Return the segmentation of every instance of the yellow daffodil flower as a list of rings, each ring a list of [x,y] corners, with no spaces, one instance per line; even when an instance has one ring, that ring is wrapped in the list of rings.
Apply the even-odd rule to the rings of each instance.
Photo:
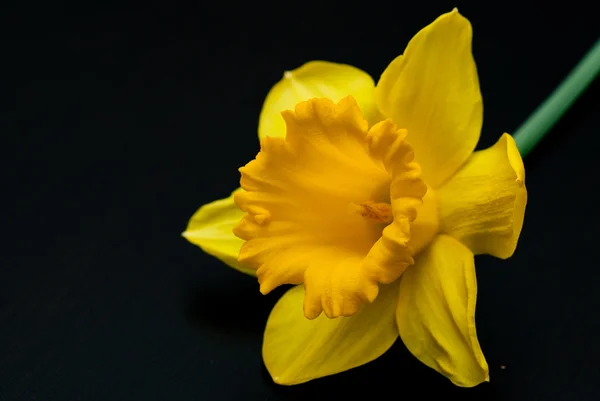
[[[263,295],[282,284],[298,284],[283,295],[270,314],[264,336],[263,359],[275,383],[296,384],[357,367],[379,357],[400,337],[413,355],[460,386],[470,387],[489,380],[488,366],[479,345],[474,321],[477,286],[473,255],[484,253],[507,259],[514,253],[522,226],[527,196],[523,163],[511,135],[504,134],[492,148],[475,152],[482,124],[482,99],[471,49],[472,31],[470,23],[455,10],[441,16],[414,36],[403,54],[391,62],[376,85],[366,73],[353,67],[325,62],[311,62],[285,74],[268,95],[259,119],[260,153],[241,170],[241,187],[228,198],[200,207],[183,236],[234,268],[257,276]]]

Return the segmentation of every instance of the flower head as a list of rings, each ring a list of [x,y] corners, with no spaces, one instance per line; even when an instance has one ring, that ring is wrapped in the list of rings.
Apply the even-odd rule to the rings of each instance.
[[[370,129],[353,97],[345,97],[337,105],[328,99],[313,99],[298,104],[294,111],[284,111],[283,116],[287,125],[287,138],[262,138],[260,152],[254,160],[240,170],[242,174],[241,185],[244,190],[237,193],[234,199],[239,208],[248,213],[234,229],[236,235],[245,241],[237,260],[247,266],[256,268],[261,292],[265,295],[278,285],[304,283],[306,290],[304,313],[308,319],[316,318],[323,310],[329,318],[354,315],[359,309],[361,302],[373,302],[378,293],[378,284],[392,284],[413,261],[413,250],[409,244],[411,223],[416,219],[416,206],[421,204],[427,189],[420,177],[420,168],[413,160],[413,150],[406,140],[407,132],[399,128],[390,120],[381,121]]]
[[[506,133],[489,149],[473,153],[481,131],[483,110],[477,73],[471,50],[471,24],[455,10],[440,17],[413,37],[403,54],[390,63],[376,86],[367,74],[353,67],[324,62],[312,62],[288,73],[269,93],[260,117],[261,149],[256,158],[241,169],[241,187],[229,198],[204,206],[193,217],[184,236],[232,266],[257,277],[263,294],[282,284],[301,284],[288,291],[275,306],[266,325],[262,358],[275,381],[282,384],[296,384],[365,364],[383,354],[400,336],[409,350],[425,364],[443,374],[459,386],[473,386],[489,379],[488,367],[477,339],[474,319],[477,288],[473,255],[485,253],[506,259],[514,253],[522,225],[527,197],[523,164],[513,139]]]

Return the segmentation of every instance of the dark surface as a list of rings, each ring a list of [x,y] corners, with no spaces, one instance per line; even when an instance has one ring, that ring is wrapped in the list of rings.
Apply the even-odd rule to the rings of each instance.
[[[411,35],[456,4],[474,25],[474,48],[485,104],[485,121],[480,147],[490,146],[502,132],[514,130],[561,80],[597,38],[597,17],[588,3],[572,1],[554,6],[547,2],[396,2],[390,5],[374,1],[367,4],[318,5],[299,2],[242,9],[227,1],[215,6],[177,7],[166,2],[148,2],[143,6],[64,6],[49,2],[4,5],[0,19],[2,58],[0,132],[8,143],[2,146],[2,266],[0,272],[0,400],[203,400],[348,399],[361,390],[375,399],[389,395],[397,399],[550,400],[600,400],[600,343],[597,247],[600,197],[597,190],[599,84],[594,84],[526,161],[529,203],[519,248],[508,262],[478,256],[479,297],[477,319],[479,339],[490,366],[492,382],[473,389],[460,389],[413,358],[399,341],[384,357],[362,368],[295,387],[274,386],[261,362],[261,337],[267,315],[282,291],[262,297],[254,280],[226,267],[180,237],[189,218],[199,205],[227,195],[238,183],[237,169],[257,153],[256,126],[263,99],[284,71],[316,58],[357,65],[377,78],[389,61],[402,52]]]

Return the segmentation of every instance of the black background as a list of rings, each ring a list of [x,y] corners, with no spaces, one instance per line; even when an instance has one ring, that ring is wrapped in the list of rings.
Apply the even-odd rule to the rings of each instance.
[[[597,14],[584,0],[555,4],[545,1],[471,1],[272,3],[244,5],[226,1],[188,5],[150,1],[138,6],[115,2],[72,4],[21,2],[17,5],[4,3],[0,15],[2,54],[0,133],[7,143],[1,147],[2,195],[2,266],[0,272],[0,400],[243,400],[348,399],[361,392],[370,398],[508,400],[600,400],[599,308],[597,247],[600,195],[597,191],[599,83],[594,84],[526,160],[529,203],[519,247],[511,260],[477,257],[479,290],[477,317],[479,339],[490,366],[492,382],[470,389],[458,388],[411,356],[400,341],[378,361],[345,373],[293,387],[273,385],[261,361],[261,340],[266,317],[282,291],[262,297],[254,279],[233,271],[180,237],[189,217],[202,204],[228,195],[239,184],[237,168],[252,158],[258,149],[256,130],[260,107],[270,87],[288,70],[310,60],[321,59],[356,65],[376,78],[418,30],[455,6],[474,24],[474,47],[485,105],[485,120],[480,148],[490,146],[503,131],[514,131],[572,68],[598,36]]]

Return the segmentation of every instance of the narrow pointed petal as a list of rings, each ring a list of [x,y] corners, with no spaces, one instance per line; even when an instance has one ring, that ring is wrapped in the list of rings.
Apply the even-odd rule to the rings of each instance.
[[[445,376],[458,386],[470,387],[489,380],[488,366],[482,352],[477,338],[474,319],[477,289],[473,254],[462,244],[450,236],[440,235],[434,241],[418,258],[416,264],[407,270],[401,278],[397,312],[397,322],[400,336],[410,352],[422,362]]]
[[[396,284],[381,286],[378,298],[371,304],[363,305],[355,316],[330,319],[323,315],[313,320],[306,319],[302,311],[304,299],[304,286],[297,286],[289,290],[278,302],[269,316],[264,336],[263,351],[264,362],[275,383],[286,385],[298,384],[351,369],[367,363],[379,357],[391,347],[398,337],[395,321],[395,312],[398,290]]]
[[[207,253],[219,259],[228,265],[244,273],[254,276],[256,275],[255,270],[247,268],[240,264],[237,260],[240,249],[244,242],[233,234],[233,227],[237,225],[243,217],[245,213],[238,208],[233,201],[233,194],[227,198],[221,199],[204,205],[196,211],[190,220],[186,230],[182,235],[190,242],[198,246]]]
[[[448,233],[462,242],[475,254],[488,254],[501,258],[508,258],[514,253],[522,227],[527,200],[527,191],[525,185],[525,173],[522,160],[513,138],[505,133],[495,145],[482,151],[475,152],[465,164],[438,192],[438,201],[442,232]]]
[[[356,99],[365,118],[371,123],[375,122],[377,112],[374,99],[374,80],[365,72],[352,66],[322,61],[311,61],[294,70],[285,73],[283,79],[274,86],[267,96],[260,115],[258,132],[261,139],[266,136],[275,137],[286,137],[286,126],[281,113],[286,110],[293,110],[298,103],[314,98],[327,98],[336,103],[346,96],[351,95]]]
[[[381,112],[392,120],[400,127],[408,130],[407,140],[414,146],[415,160],[422,166],[423,180],[435,189],[454,173],[468,158],[477,144],[482,124],[483,108],[477,72],[471,49],[472,35],[471,23],[455,10],[441,16],[418,33],[409,43],[404,54],[394,59],[383,73],[376,89],[376,102]]]

